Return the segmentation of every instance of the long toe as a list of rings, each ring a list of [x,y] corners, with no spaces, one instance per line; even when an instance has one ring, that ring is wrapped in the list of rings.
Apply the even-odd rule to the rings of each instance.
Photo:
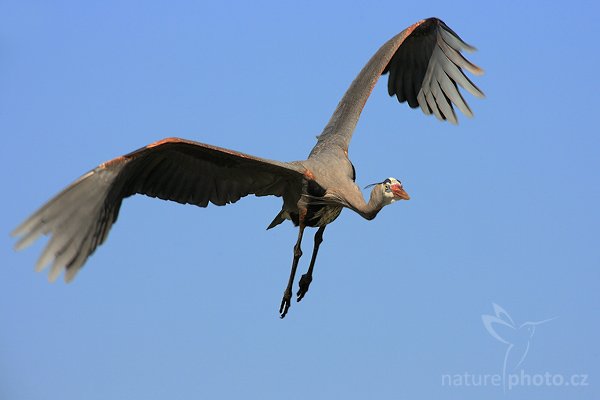
[[[280,318],[282,318],[283,319],[286,315],[290,307],[291,303],[291,292],[285,292],[280,307],[279,311],[280,313]]]
[[[299,289],[297,293],[297,302],[301,301],[307,292],[312,281],[312,276],[307,274],[303,274],[299,282]]]

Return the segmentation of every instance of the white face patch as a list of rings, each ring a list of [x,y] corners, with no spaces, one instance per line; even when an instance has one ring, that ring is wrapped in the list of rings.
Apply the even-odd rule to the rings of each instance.
[[[390,187],[393,185],[401,185],[401,182],[396,179],[392,177],[388,177],[382,184],[383,195],[384,205],[388,205],[396,201],[397,201],[397,199],[394,194]]]
[[[391,189],[391,183],[387,183],[387,179],[382,185],[381,183],[382,187],[384,204],[387,205],[392,203],[396,201],[394,194]]]
[[[401,185],[401,182],[398,180],[392,177],[390,177],[386,180],[389,180],[391,184],[397,184]]]

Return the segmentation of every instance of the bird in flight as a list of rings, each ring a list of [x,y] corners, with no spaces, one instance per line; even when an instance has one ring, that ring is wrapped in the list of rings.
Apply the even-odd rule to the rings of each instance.
[[[11,233],[20,238],[15,247],[22,250],[44,234],[50,238],[36,265],[38,272],[52,261],[49,278],[52,282],[64,271],[64,281],[71,281],[97,247],[105,241],[112,226],[115,222],[123,199],[136,194],[204,207],[210,203],[220,206],[233,203],[250,194],[257,196],[275,195],[282,198],[283,206],[268,227],[272,228],[286,220],[291,220],[298,229],[298,237],[293,249],[293,258],[290,275],[279,309],[280,317],[285,317],[291,304],[292,289],[299,260],[302,255],[301,244],[305,227],[316,227],[313,252],[307,272],[300,278],[297,302],[303,298],[311,284],[314,265],[326,226],[338,217],[343,208],[349,208],[368,220],[374,219],[385,205],[410,198],[399,179],[388,178],[371,186],[370,198],[366,202],[355,180],[355,169],[348,157],[349,143],[362,110],[373,88],[381,75],[388,74],[388,93],[413,108],[420,107],[424,113],[457,124],[454,106],[468,116],[473,114],[458,89],[459,85],[477,98],[484,95],[465,74],[464,69],[477,76],[483,71],[462,56],[461,51],[475,51],[439,18],[429,18],[415,23],[385,43],[364,66],[342,98],[306,160],[289,162],[274,161],[211,145],[178,138],[167,138],[102,164],[82,176],[44,205]]]

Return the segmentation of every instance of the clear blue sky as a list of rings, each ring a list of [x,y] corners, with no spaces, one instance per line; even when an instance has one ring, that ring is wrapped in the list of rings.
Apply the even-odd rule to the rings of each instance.
[[[598,398],[600,394],[600,292],[600,184],[598,6],[593,2],[375,2],[248,2],[244,3],[164,2],[3,1],[0,7],[0,158],[3,190],[0,225],[0,399],[81,399],[248,398],[275,399],[525,398],[534,399]],[[202,209],[137,196],[126,201],[107,242],[94,254],[72,284],[52,283],[32,269],[44,243],[15,254],[9,232],[33,211],[78,176],[102,162],[167,136],[179,136],[280,160],[304,159],[347,86],[372,54],[386,40],[419,19],[437,15],[479,51],[470,57],[487,72],[475,80],[488,96],[482,101],[469,97],[475,119],[462,118],[459,127],[441,123],[387,97],[384,80],[379,83],[366,106],[349,151],[361,186],[392,176],[402,179],[413,200],[388,207],[371,223],[347,210],[326,231],[310,292],[300,304],[294,303],[285,321],[277,313],[288,275],[296,231],[290,223],[269,231],[264,230],[280,208],[280,199],[246,198],[232,206]],[[480,316],[494,313],[493,302],[507,311],[516,324],[559,317],[537,328],[522,367],[527,374],[589,375],[587,386],[519,386],[504,394],[498,386],[443,386],[443,374],[500,374],[507,346],[488,334]],[[312,230],[303,242],[306,255],[312,247]],[[304,255],[299,275],[306,270],[309,256]]]

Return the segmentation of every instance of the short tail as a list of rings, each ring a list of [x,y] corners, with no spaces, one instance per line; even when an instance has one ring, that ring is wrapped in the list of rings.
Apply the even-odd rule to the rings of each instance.
[[[283,210],[281,210],[278,214],[273,220],[267,228],[267,230],[268,230],[275,227],[280,224],[286,220],[286,216],[285,218],[286,212]]]

